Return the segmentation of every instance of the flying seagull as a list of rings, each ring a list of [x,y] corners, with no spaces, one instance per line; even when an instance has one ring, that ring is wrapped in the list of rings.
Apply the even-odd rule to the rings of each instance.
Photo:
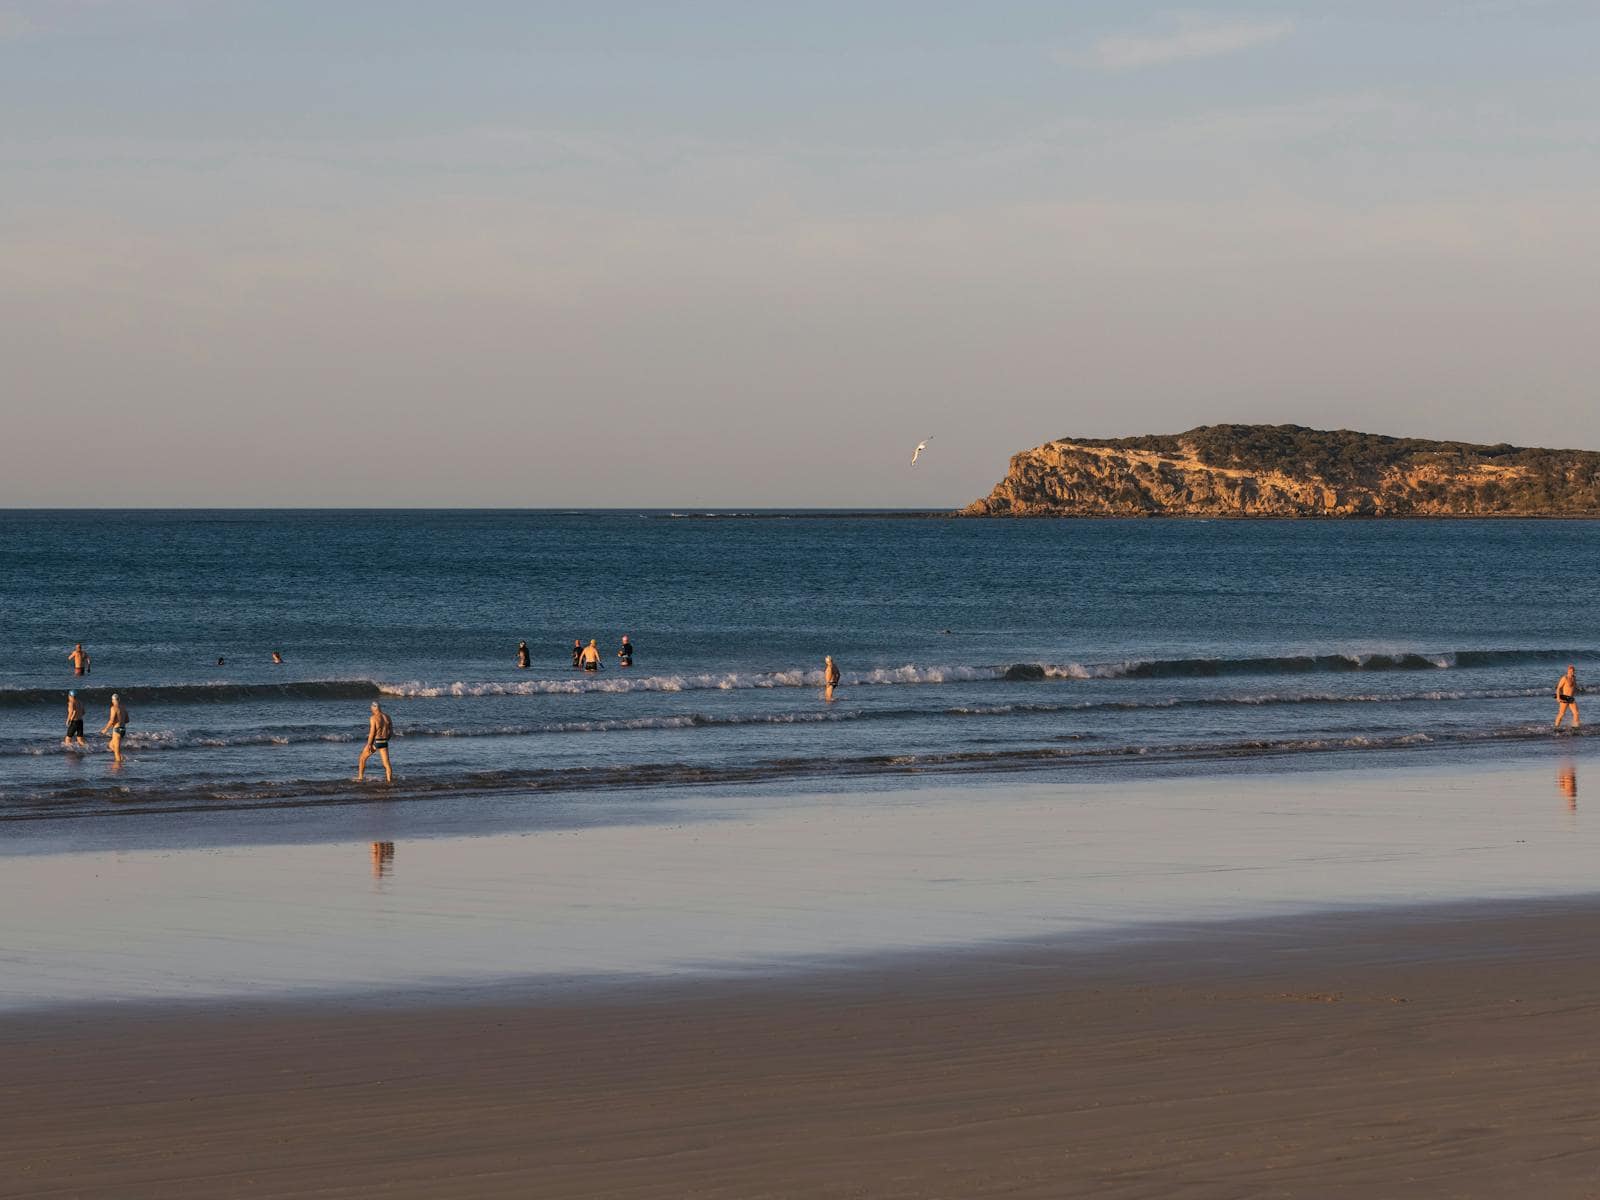
[[[914,449],[911,461],[911,465],[915,466],[922,452],[927,448],[928,442],[931,438],[921,440]]]

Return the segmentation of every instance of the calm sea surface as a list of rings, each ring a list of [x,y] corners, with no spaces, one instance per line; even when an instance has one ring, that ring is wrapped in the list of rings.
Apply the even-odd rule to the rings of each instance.
[[[1555,677],[1572,660],[1583,678],[1600,669],[1600,604],[1583,578],[1600,549],[1600,524],[1581,522],[994,522],[817,516],[726,518],[631,512],[145,512],[0,513],[0,820],[243,810],[492,793],[507,802],[581,790],[730,782],[812,786],[825,779],[1005,771],[1086,772],[1114,763],[1373,753],[1460,754],[1469,746],[1548,740]],[[61,749],[66,689],[78,683],[88,701],[90,734],[104,724],[109,694],[119,690],[132,712],[127,763]],[[351,782],[372,698],[395,718],[395,785]],[[572,639],[595,637],[606,669],[590,677],[570,667]],[[835,656],[844,680],[831,704],[818,688],[823,655]],[[81,639],[93,656],[93,675],[75,681],[65,655]],[[622,633],[638,646],[631,670],[614,657]],[[516,669],[517,641],[529,643],[532,669]]]

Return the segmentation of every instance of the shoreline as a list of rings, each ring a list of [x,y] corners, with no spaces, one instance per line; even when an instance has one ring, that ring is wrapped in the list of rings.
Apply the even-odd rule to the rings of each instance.
[[[16,1192],[161,1196],[705,1196],[1194,1195],[1492,1197],[1523,1189],[1554,1200],[1592,1196],[1600,1155],[1589,1106],[1600,1050],[1591,1035],[1600,975],[1587,950],[1600,930],[1600,897],[1280,918],[1180,931],[1161,941],[1077,951],[1038,942],[784,979],[678,982],[635,993],[358,1005],[329,1001],[0,1015],[0,1174]]]
[[[111,829],[98,850],[59,837],[17,846],[0,877],[0,907],[29,917],[11,923],[0,1009],[15,1011],[106,1000],[137,1003],[196,997],[234,1004],[262,997],[394,995],[413,989],[444,997],[513,983],[525,995],[626,978],[667,989],[689,979],[796,977],[821,966],[958,959],[979,948],[1147,942],[1177,928],[1207,938],[1241,920],[1583,895],[1596,888],[1594,857],[1600,833],[1579,800],[1580,758],[1431,766],[1163,775],[1114,781],[1020,782],[756,796],[710,790],[494,809],[470,798],[452,806],[353,806],[308,828],[304,814],[237,826],[223,845],[203,835],[173,847],[156,827],[130,838]]]

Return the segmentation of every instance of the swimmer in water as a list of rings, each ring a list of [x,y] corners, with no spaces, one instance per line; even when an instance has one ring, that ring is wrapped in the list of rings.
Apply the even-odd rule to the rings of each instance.
[[[583,652],[583,647],[580,639],[574,639],[572,650],[572,668],[577,669],[582,666]]]
[[[122,763],[122,746],[130,714],[116,693],[111,698],[111,707],[107,722],[100,732],[104,734],[110,733],[108,748],[113,755],[116,763]]]
[[[634,648],[627,635],[623,635],[617,655],[622,668],[632,668]]]
[[[75,746],[80,749],[88,749],[84,736],[84,721],[85,709],[75,690],[68,692],[66,720],[66,734],[62,744],[67,747]]]
[[[1558,711],[1553,728],[1559,729],[1569,707],[1571,712],[1571,727],[1575,729],[1579,727],[1579,712],[1576,697],[1578,691],[1574,665],[1569,665],[1563,676],[1558,680],[1555,691],[1555,697],[1558,702]]]
[[[67,657],[72,661],[74,668],[74,675],[79,676],[90,674],[91,662],[90,655],[86,652],[81,642],[77,643],[74,650]]]
[[[517,649],[517,665],[518,669],[528,669],[530,665],[530,651],[525,641],[519,641]]]
[[[392,771],[388,748],[393,728],[391,719],[375,699],[371,704],[368,736],[358,761],[357,782],[363,781],[365,768],[369,758],[375,752],[379,755],[384,768],[386,781],[392,782]]]
[[[284,661],[280,651],[272,651],[271,660],[274,664],[282,665]]]
[[[824,696],[825,700],[831,701],[834,697],[834,690],[841,678],[840,671],[831,656],[825,656],[825,662],[823,670]]]
[[[591,673],[598,672],[601,668],[601,656],[596,644],[596,639],[590,639],[588,645],[582,649],[580,657],[583,671]]]

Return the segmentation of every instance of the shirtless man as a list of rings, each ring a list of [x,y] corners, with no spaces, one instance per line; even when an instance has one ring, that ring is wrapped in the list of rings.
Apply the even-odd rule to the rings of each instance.
[[[82,643],[77,643],[74,650],[67,657],[72,661],[74,668],[74,674],[79,677],[90,673],[91,661],[89,654],[85,651]]]
[[[590,639],[588,645],[583,648],[581,654],[581,663],[583,671],[592,673],[601,670],[601,655],[597,648],[596,639]]]
[[[100,732],[104,734],[110,733],[108,748],[113,755],[116,763],[122,763],[122,745],[130,714],[116,693],[111,696],[111,707],[107,722]]]
[[[528,669],[530,666],[530,651],[525,641],[519,641],[516,654],[518,669]]]
[[[1564,675],[1558,680],[1555,691],[1555,696],[1558,702],[1558,711],[1554,725],[1554,729],[1559,729],[1563,718],[1570,707],[1571,713],[1571,727],[1575,729],[1579,727],[1579,712],[1576,698],[1578,690],[1576,682],[1574,665],[1569,665]]]
[[[66,735],[63,740],[63,746],[71,748],[74,744],[80,749],[88,749],[84,736],[84,723],[85,707],[74,690],[68,692],[66,720]]]
[[[834,696],[834,690],[840,681],[841,675],[839,670],[831,656],[825,656],[825,662],[823,670],[824,698],[830,702]]]
[[[358,761],[358,773],[355,780],[363,781],[366,764],[374,751],[378,752],[384,768],[386,781],[392,782],[392,772],[388,747],[393,728],[391,719],[381,708],[376,700],[371,703],[371,714],[367,739]]]

